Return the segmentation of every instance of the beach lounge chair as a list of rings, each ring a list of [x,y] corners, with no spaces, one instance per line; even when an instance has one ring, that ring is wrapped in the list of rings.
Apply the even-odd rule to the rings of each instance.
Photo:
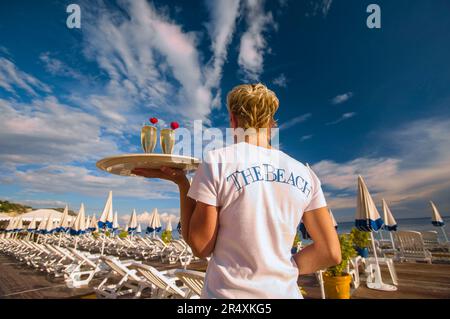
[[[421,232],[422,238],[426,249],[427,249],[431,251],[444,251],[448,252],[450,247],[449,243],[443,242],[445,243],[441,243],[439,240],[438,232],[434,231],[424,231],[426,232]]]
[[[201,292],[203,288],[205,276],[204,272],[195,271],[182,269],[178,269],[173,273],[182,281],[185,286],[189,288],[189,291],[185,297],[187,299],[199,298],[201,296]]]
[[[432,262],[432,254],[426,248],[422,236],[420,232],[412,231],[398,231],[394,233],[394,237],[399,250],[399,257],[400,261],[424,261],[431,264]]]
[[[176,240],[171,242],[172,246],[173,246],[174,250],[172,250],[172,255],[175,255],[176,259],[176,263],[178,260],[182,266],[186,269],[186,268],[191,262],[193,258],[193,254],[191,250],[190,252],[189,246],[185,245],[183,242]]]
[[[366,281],[366,283],[371,283],[375,282],[376,277],[375,279],[376,274],[375,271],[377,271],[376,265],[376,261],[374,257],[369,257],[362,260],[365,265]],[[379,265],[383,264],[387,265],[390,276],[394,285],[398,285],[398,279],[393,260],[392,258],[384,257],[378,257],[378,261]]]
[[[375,239],[375,248],[377,249],[378,263],[380,265],[387,265],[388,269],[391,279],[394,285],[398,285],[398,279],[394,264],[394,259],[397,259],[398,259],[398,254],[397,250],[388,249],[388,250],[384,249],[380,249],[379,242]],[[366,279],[366,283],[372,283],[375,281],[377,268],[376,265],[376,260],[374,256],[373,248],[371,243],[368,248],[370,257],[366,258],[362,258],[358,261],[365,266]],[[387,254],[392,254],[393,253],[395,258],[388,257]]]
[[[143,278],[138,275],[136,269],[133,268],[139,264],[136,262],[121,262],[118,258],[103,256],[99,259],[109,267],[111,271],[109,275],[101,282],[99,286],[94,289],[98,298],[103,298],[114,299],[125,296],[133,298],[138,298],[142,295],[143,290],[147,288],[151,289],[152,285]]]
[[[354,289],[358,288],[360,284],[359,265],[364,263],[364,259],[360,256],[356,256],[356,257],[350,259],[350,260],[347,266],[347,272],[352,278],[351,285],[353,285]]]
[[[104,269],[99,261],[99,257],[85,254],[73,248],[70,248],[66,251],[74,257],[74,261],[68,266],[64,270],[64,274],[66,285],[70,288],[79,288],[88,286],[94,276],[104,270]]]
[[[162,299],[169,298],[186,298],[189,292],[189,288],[185,287],[178,287],[176,284],[177,277],[174,275],[175,271],[160,271],[150,266],[141,264],[136,266],[136,270],[152,284],[152,298]]]

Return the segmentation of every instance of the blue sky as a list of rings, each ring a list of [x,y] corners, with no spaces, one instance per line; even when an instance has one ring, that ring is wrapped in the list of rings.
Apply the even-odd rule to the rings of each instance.
[[[193,120],[203,119],[207,126],[222,127],[228,126],[225,102],[226,93],[238,83],[261,81],[273,89],[281,100],[277,117],[280,127],[281,149],[301,161],[310,163],[321,179],[330,205],[339,221],[352,220],[355,208],[356,175],[363,175],[378,204],[385,198],[398,218],[430,216],[428,200],[433,199],[445,216],[450,209],[450,88],[450,35],[449,2],[445,0],[425,1],[377,1],[381,8],[382,29],[368,29],[366,7],[375,1],[354,0],[260,1],[241,0],[189,1],[122,1],[95,1],[2,1],[0,7],[0,198],[27,203],[36,207],[61,206],[67,203],[75,211],[83,201],[88,213],[98,213],[102,209],[108,190],[113,189],[115,207],[123,217],[136,208],[140,213],[157,207],[162,212],[178,215],[178,197],[174,186],[164,182],[111,176],[97,170],[94,163],[103,156],[140,151],[139,126],[152,115],[168,122],[176,120],[183,126],[190,127]],[[81,6],[81,29],[68,29],[66,8],[72,2]]]

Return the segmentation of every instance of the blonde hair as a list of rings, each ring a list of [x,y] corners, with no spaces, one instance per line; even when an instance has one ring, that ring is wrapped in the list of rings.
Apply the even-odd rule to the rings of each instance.
[[[237,117],[238,126],[245,129],[252,128],[264,128],[275,125],[274,116],[279,106],[279,101],[275,93],[259,82],[258,84],[245,84],[234,87],[229,93],[227,97],[227,103],[228,111]]]

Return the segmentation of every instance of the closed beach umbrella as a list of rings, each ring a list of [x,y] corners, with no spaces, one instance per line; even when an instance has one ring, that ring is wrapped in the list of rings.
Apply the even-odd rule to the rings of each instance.
[[[98,231],[98,225],[95,214],[94,214],[91,219],[89,226],[89,230],[92,232]]]
[[[47,219],[44,230],[45,235],[46,234],[50,234],[54,232],[56,228],[54,226],[54,220],[52,215],[50,214],[48,218]]]
[[[148,224],[147,231],[149,233],[154,233],[154,236],[156,236],[156,232],[162,231],[161,230],[161,226],[160,217],[157,208],[155,208],[152,213],[150,219],[149,226]]]
[[[63,212],[60,222],[59,226],[57,229],[58,232],[66,232],[69,228],[69,221],[68,206],[66,205]]]
[[[91,222],[91,217],[89,216],[87,216],[85,223],[86,227],[86,231],[90,231],[89,227]]]
[[[70,234],[77,237],[76,238],[74,248],[77,249],[78,237],[80,235],[84,234],[86,231],[86,227],[85,220],[86,222],[85,215],[85,210],[84,205],[82,202],[78,214],[70,229]]]
[[[377,231],[382,227],[384,222],[380,216],[376,206],[362,177],[358,175],[358,182],[357,205],[355,221],[355,227],[361,231],[370,232],[371,236],[372,246],[376,263],[375,266],[375,278],[374,282],[367,282],[367,288],[387,291],[394,291],[398,289],[395,286],[384,284],[382,280],[373,233],[373,231]]]
[[[113,231],[117,231],[115,230],[119,229],[118,216],[118,215],[117,211],[114,213],[112,227]]]
[[[36,218],[33,218],[29,225],[28,224],[27,231],[30,232],[34,232],[37,228],[36,222]]]
[[[16,218],[11,218],[8,223],[7,227],[6,227],[5,231],[8,232],[8,233],[13,231],[15,222],[16,222]]]
[[[17,237],[19,232],[23,230],[23,224],[22,219],[21,217],[17,217],[15,222],[13,226],[12,232],[16,234],[13,236]]]
[[[131,215],[130,220],[128,224],[128,226],[126,230],[131,234],[132,233],[137,229],[137,218],[136,211],[134,208],[133,211]]]
[[[23,222],[21,217],[18,217],[18,219],[15,225],[14,226],[14,232],[18,232],[22,231],[24,227],[23,226]]]
[[[397,225],[396,221],[393,216],[392,213],[385,200],[383,198],[382,203],[383,210],[384,216],[384,224],[383,229],[389,231],[396,231],[397,229]]]
[[[41,220],[37,229],[37,231],[39,234],[43,234],[45,230],[45,228],[47,221],[48,217],[47,219],[41,219]]]
[[[36,218],[34,217],[30,223],[27,228],[27,232],[29,233],[28,239],[30,239],[32,237],[32,233],[35,233],[37,228],[36,222]]]
[[[70,229],[70,234],[76,236],[85,233],[86,229],[85,220],[85,211],[84,204],[82,203],[77,216],[73,224]]]
[[[355,227],[360,230],[368,232],[377,231],[381,228],[384,223],[380,216],[372,198],[363,179],[360,175],[358,178],[358,191],[357,208],[355,222]]]
[[[141,224],[139,223],[137,227],[136,232],[138,234],[142,233]]]
[[[397,224],[385,200],[383,199],[382,198],[382,203],[385,225],[384,223],[383,229],[390,232],[390,237],[393,250],[394,248],[395,250],[395,246],[393,238],[392,231],[396,231],[397,229]]]
[[[440,227],[441,230],[443,234],[445,241],[448,242],[447,233],[446,235],[445,228],[445,223],[440,214],[435,204],[431,201],[430,202],[432,209],[432,225],[436,227]]]
[[[113,224],[113,210],[112,195],[112,191],[110,191],[102,213],[99,219],[98,224],[98,228],[103,229],[108,228],[108,229],[112,228]]]

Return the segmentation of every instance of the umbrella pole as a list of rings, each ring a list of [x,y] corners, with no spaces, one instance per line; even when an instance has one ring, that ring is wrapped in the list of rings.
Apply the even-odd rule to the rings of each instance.
[[[394,241],[393,236],[391,231],[390,233],[390,237],[392,245],[392,249],[394,249],[395,251],[395,248],[396,250]]]
[[[386,291],[395,291],[398,289],[394,286],[383,283],[381,275],[381,271],[377,254],[375,242],[373,234],[373,232],[371,232],[372,247],[374,252],[375,265],[375,275],[374,282],[367,282],[367,288],[372,289]]]
[[[106,235],[103,233],[102,233],[102,241],[101,256],[105,255],[104,254],[105,240],[105,238],[104,236]]]
[[[61,245],[62,236],[62,232],[59,233],[59,238],[58,247],[62,246]]]
[[[448,242],[448,238],[446,233],[445,230],[445,226],[442,226],[441,229],[442,232],[446,243]]]
[[[76,236],[75,240],[75,244],[74,247],[76,251],[77,249],[78,236]]]
[[[371,232],[371,236],[372,246],[374,254],[375,262],[376,263],[375,268],[376,266],[375,277],[376,275],[375,281],[381,284],[382,285],[381,269],[380,268],[377,254],[375,242],[373,234],[373,232]]]

